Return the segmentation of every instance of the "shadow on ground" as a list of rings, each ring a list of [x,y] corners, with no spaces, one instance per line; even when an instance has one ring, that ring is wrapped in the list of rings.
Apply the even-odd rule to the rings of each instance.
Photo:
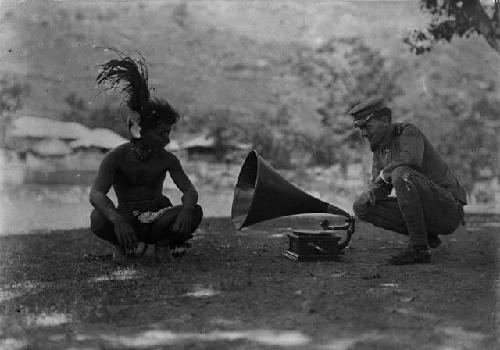
[[[288,243],[286,233],[289,228],[315,228],[321,218],[293,217],[270,221],[243,231],[233,231],[228,218],[207,219],[201,225],[189,255],[158,265],[147,259],[124,264],[94,261],[84,255],[108,253],[108,247],[85,230],[57,231],[0,237],[1,250],[0,263],[2,282],[0,293],[1,327],[0,348],[83,349],[137,348],[202,349],[242,349],[273,348],[324,349],[496,349],[497,310],[496,287],[496,237],[500,232],[498,227],[467,226],[444,238],[443,244],[433,252],[432,264],[401,267],[387,265],[384,259],[406,243],[404,237],[360,223],[342,262],[298,263],[282,257]]]

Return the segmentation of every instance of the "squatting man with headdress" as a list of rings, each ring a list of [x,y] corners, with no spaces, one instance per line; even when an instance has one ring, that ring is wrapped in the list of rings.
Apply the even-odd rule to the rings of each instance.
[[[187,242],[201,222],[203,209],[197,204],[198,193],[183,169],[177,157],[164,148],[170,141],[169,136],[173,125],[178,121],[179,115],[168,102],[150,96],[147,67],[142,56],[136,61],[116,51],[119,57],[103,64],[97,78],[98,84],[109,83],[113,89],[120,85],[131,113],[127,121],[130,137],[130,141],[111,150],[103,159],[90,192],[90,202],[95,208],[91,214],[91,229],[94,234],[114,245],[114,258],[142,255],[149,244],[153,245],[157,256],[163,259],[168,258],[170,250],[174,256],[183,255],[189,245]],[[179,190],[183,192],[182,205],[173,206],[169,199],[162,193],[164,179],[168,173]],[[115,191],[118,203],[117,208],[107,194],[112,186]]]
[[[389,262],[396,265],[431,262],[429,248],[436,248],[441,242],[439,235],[447,235],[453,233],[463,221],[463,206],[467,204],[466,192],[443,159],[421,131],[412,123],[392,123],[392,112],[385,104],[383,98],[373,97],[353,106],[348,113],[354,117],[354,126],[360,129],[363,137],[367,139],[373,153],[372,182],[368,190],[362,193],[354,202],[353,209],[358,218],[379,227],[409,236],[409,243],[406,249],[390,258]],[[389,196],[394,187],[396,197]]]

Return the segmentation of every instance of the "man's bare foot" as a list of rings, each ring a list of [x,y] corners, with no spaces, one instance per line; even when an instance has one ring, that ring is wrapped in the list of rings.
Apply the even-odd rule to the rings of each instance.
[[[131,252],[126,252],[119,246],[115,246],[113,247],[112,258],[113,260],[118,262],[122,262],[133,259],[139,258],[144,256],[147,250],[148,245],[143,242],[138,242],[138,246]]]
[[[158,262],[168,262],[170,259],[170,250],[168,242],[159,242],[155,244],[155,260]]]
[[[127,256],[121,247],[117,246],[114,246],[113,249],[112,256],[112,260],[118,262],[122,262],[126,260],[127,258]]]
[[[189,245],[185,243],[181,243],[176,245],[175,245],[172,250],[172,256],[176,258],[178,258],[183,256],[186,254],[189,247]]]
[[[147,250],[148,246],[146,243],[139,241],[137,246],[134,250],[133,255],[136,257],[140,257],[144,256]]]

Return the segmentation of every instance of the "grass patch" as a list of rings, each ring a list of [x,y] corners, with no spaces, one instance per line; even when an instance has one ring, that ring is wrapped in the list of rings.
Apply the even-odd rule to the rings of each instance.
[[[286,228],[318,228],[320,218],[291,217],[258,224],[247,230],[234,232],[228,218],[204,219],[188,256],[158,265],[146,259],[119,265],[110,261],[100,262],[87,258],[85,254],[106,254],[110,248],[94,237],[88,229],[5,236],[0,238],[1,249],[0,264],[2,280],[0,299],[1,345],[5,348],[65,349],[70,348],[141,348],[246,349],[291,347],[309,349],[340,348],[344,349],[403,348],[422,348],[493,349],[496,345],[496,237],[499,228],[461,229],[453,235],[444,237],[444,242],[433,254],[431,264],[402,267],[387,265],[384,259],[406,243],[404,237],[360,223],[343,262],[297,263],[282,257],[287,245]]]

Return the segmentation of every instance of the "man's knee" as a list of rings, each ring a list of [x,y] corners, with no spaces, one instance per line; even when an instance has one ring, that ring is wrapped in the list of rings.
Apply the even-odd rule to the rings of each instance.
[[[366,200],[361,197],[359,197],[354,201],[353,206],[353,211],[356,216],[360,219],[367,222],[370,216],[369,213],[369,204]]]
[[[91,223],[90,227],[91,229],[96,235],[101,236],[103,232],[105,232],[109,231],[112,227],[111,223],[101,214],[95,209],[91,211],[90,219],[90,223]]]
[[[421,193],[428,188],[428,179],[426,179],[424,175],[413,169],[405,166],[401,166],[394,169],[391,180],[396,193],[397,197],[405,196],[411,198],[417,193]]]
[[[193,224],[193,231],[197,229],[197,228],[200,224],[203,217],[203,211],[201,206],[197,204],[195,207],[194,211]]]
[[[171,212],[167,211],[167,213],[160,217],[158,222],[160,227],[164,228],[170,227],[175,221],[177,217],[180,213],[182,209],[182,206],[175,206]],[[201,222],[203,215],[203,211],[200,205],[196,204],[193,210],[192,215],[191,221],[192,223],[191,227],[194,232]]]
[[[92,232],[98,237],[107,241],[114,243],[116,243],[116,237],[114,233],[114,228],[112,224],[101,214],[95,209],[91,211],[90,219],[91,223],[90,227]]]
[[[403,181],[405,181],[411,173],[414,170],[407,166],[397,166],[391,173],[391,182],[393,186],[396,186],[396,184],[400,184]]]
[[[191,228],[187,234],[181,234],[172,230],[172,226],[183,207],[181,206],[177,206],[160,217],[160,218],[154,225],[152,229],[149,233],[145,234],[144,238],[147,243],[154,243],[167,237],[171,240],[177,242],[177,241],[181,242],[186,240],[192,238],[192,233],[197,229],[201,222],[203,215],[203,211],[200,205],[196,205],[192,213],[191,224]]]
[[[193,238],[193,234],[196,230],[200,224],[203,216],[203,211],[200,205],[196,205],[193,212],[192,223],[190,232],[185,233],[173,232],[173,231],[168,233],[169,237],[170,243],[174,245],[177,244],[182,243],[192,238]]]

